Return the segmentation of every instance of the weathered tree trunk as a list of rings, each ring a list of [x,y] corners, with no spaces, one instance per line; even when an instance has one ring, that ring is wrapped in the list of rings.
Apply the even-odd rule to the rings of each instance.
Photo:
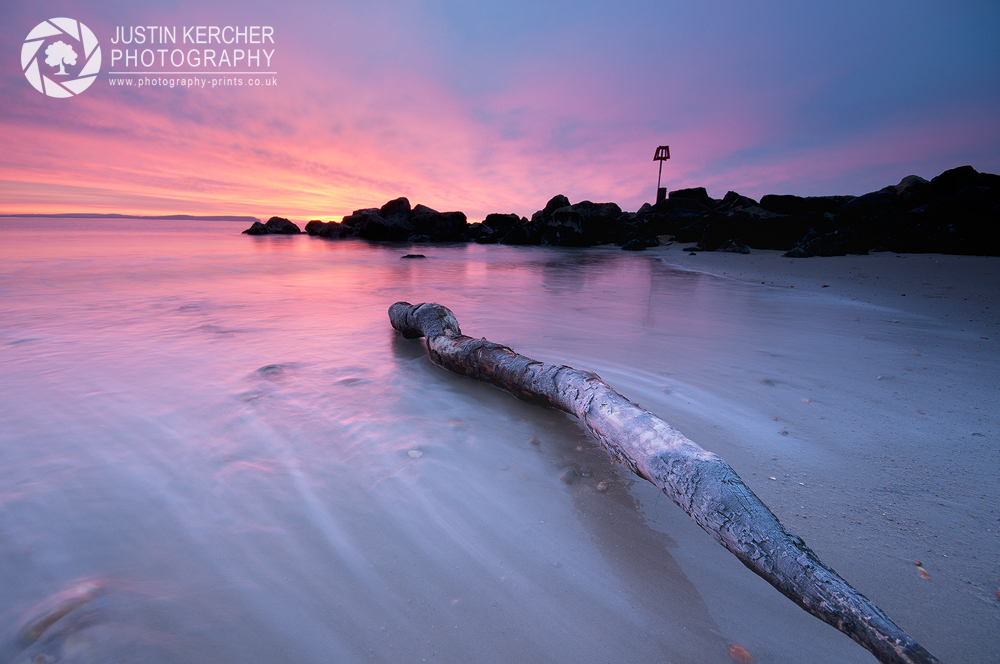
[[[790,533],[723,459],[695,444],[662,420],[622,397],[592,372],[540,363],[495,343],[462,335],[454,314],[442,305],[398,302],[389,307],[390,324],[407,338],[425,337],[430,360],[455,373],[495,385],[520,398],[564,410],[578,417],[615,459],[662,490],[717,541],[738,557],[741,562],[802,608],[851,637],[885,663],[930,663],[939,661],[905,633],[874,604],[818,559],[800,538]]]

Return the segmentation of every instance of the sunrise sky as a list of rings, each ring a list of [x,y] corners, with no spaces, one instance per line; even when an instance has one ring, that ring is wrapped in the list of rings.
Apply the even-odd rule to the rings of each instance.
[[[291,0],[285,3],[208,0],[29,2],[3,1],[0,10],[0,213],[113,212],[144,214],[252,215],[331,219],[402,195],[440,210],[462,210],[474,221],[493,211],[529,216],[557,192],[577,200],[614,201],[631,211],[656,196],[655,146],[669,143],[672,159],[663,167],[666,187],[704,186],[719,199],[730,189],[757,198],[766,193],[859,194],[893,184],[911,172],[928,178],[965,163],[987,172],[1000,172],[1000,3],[989,1],[698,2],[648,1],[603,2]],[[273,26],[277,88],[124,88],[111,85],[111,51],[118,26]],[[52,17],[73,17],[92,29],[104,53],[101,71],[91,88],[67,100],[46,97],[31,86],[21,68],[21,45],[34,26]]]

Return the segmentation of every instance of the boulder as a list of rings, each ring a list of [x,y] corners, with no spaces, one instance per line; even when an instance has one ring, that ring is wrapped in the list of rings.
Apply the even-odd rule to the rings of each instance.
[[[432,211],[412,216],[411,220],[412,234],[426,236],[430,242],[448,242],[463,241],[467,240],[468,225],[466,215],[460,211],[446,212],[437,212]],[[418,241],[415,237],[410,241]]]
[[[295,224],[284,218],[273,216],[264,224],[260,224],[260,222],[254,222],[250,229],[245,230],[243,233],[252,235],[275,234],[298,234],[302,233],[301,229]]]
[[[668,199],[688,199],[697,201],[706,207],[711,208],[718,206],[721,202],[708,196],[707,190],[703,187],[682,189],[669,192]]]
[[[383,219],[390,223],[408,223],[411,219],[411,205],[406,197],[401,197],[390,201],[383,205],[379,210],[379,216]]]
[[[749,254],[751,250],[746,244],[737,239],[729,239],[720,245],[715,251],[732,253]]]
[[[766,210],[777,214],[801,216],[820,215],[838,210],[853,197],[847,196],[828,196],[802,197],[791,195],[773,195],[769,194],[762,197],[759,205]]]
[[[638,237],[625,242],[622,246],[622,250],[631,251],[640,251],[650,247],[658,246],[658,243],[654,240]]]
[[[324,223],[318,220],[313,220],[306,224],[305,232],[313,236],[332,238],[341,238],[346,236],[351,229],[351,227],[332,221]]]
[[[548,216],[557,209],[570,206],[570,200],[565,196],[561,194],[555,196],[551,199],[548,202],[541,212],[545,215]]]
[[[344,216],[341,223],[346,226],[351,227],[362,224],[369,215],[379,213],[379,208],[366,208],[353,211],[351,215]]]
[[[515,214],[507,214],[491,213],[479,224],[470,225],[470,235],[477,243],[488,244],[501,242],[513,228],[522,223],[522,219]],[[524,218],[523,223],[528,221]]]
[[[544,243],[560,246],[588,246],[610,242],[614,239],[619,218],[623,213],[616,203],[594,203],[590,201],[584,201],[553,210],[548,216],[543,209],[541,218]]]
[[[382,217],[377,213],[371,212],[363,215],[361,221],[353,225],[358,236],[372,241],[399,241],[406,240],[413,232],[414,226],[394,215],[392,219],[388,220]]]

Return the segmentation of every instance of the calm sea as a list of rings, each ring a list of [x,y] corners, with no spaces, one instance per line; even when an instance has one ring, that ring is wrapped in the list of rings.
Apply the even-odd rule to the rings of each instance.
[[[840,389],[876,355],[897,348],[884,315],[834,297],[813,297],[674,268],[658,253],[476,245],[416,246],[240,235],[246,223],[84,219],[5,219],[0,224],[0,653],[2,661],[131,662],[655,662],[728,662],[728,645],[739,642],[765,662],[869,662],[871,657],[847,638],[798,609],[718,546],[665,497],[611,462],[572,419],[432,366],[420,341],[404,341],[389,326],[386,310],[395,301],[437,301],[453,309],[465,333],[507,345],[536,359],[595,371],[614,387],[729,461],[780,517],[863,592],[905,606],[881,571],[851,574],[868,556],[839,521],[853,472],[863,464],[838,442],[852,429],[852,402],[870,397]],[[24,626],[88,581],[101,589],[29,643],[18,636]],[[825,424],[809,405],[827,405]]]

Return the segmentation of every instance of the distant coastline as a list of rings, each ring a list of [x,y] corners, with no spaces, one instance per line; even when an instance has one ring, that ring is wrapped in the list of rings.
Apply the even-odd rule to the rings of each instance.
[[[192,220],[258,222],[258,217],[249,216],[199,215],[159,215],[155,216],[145,215],[135,215],[112,213],[76,213],[42,214],[30,213],[32,214],[0,214],[0,218],[105,218],[128,219],[169,220]]]

